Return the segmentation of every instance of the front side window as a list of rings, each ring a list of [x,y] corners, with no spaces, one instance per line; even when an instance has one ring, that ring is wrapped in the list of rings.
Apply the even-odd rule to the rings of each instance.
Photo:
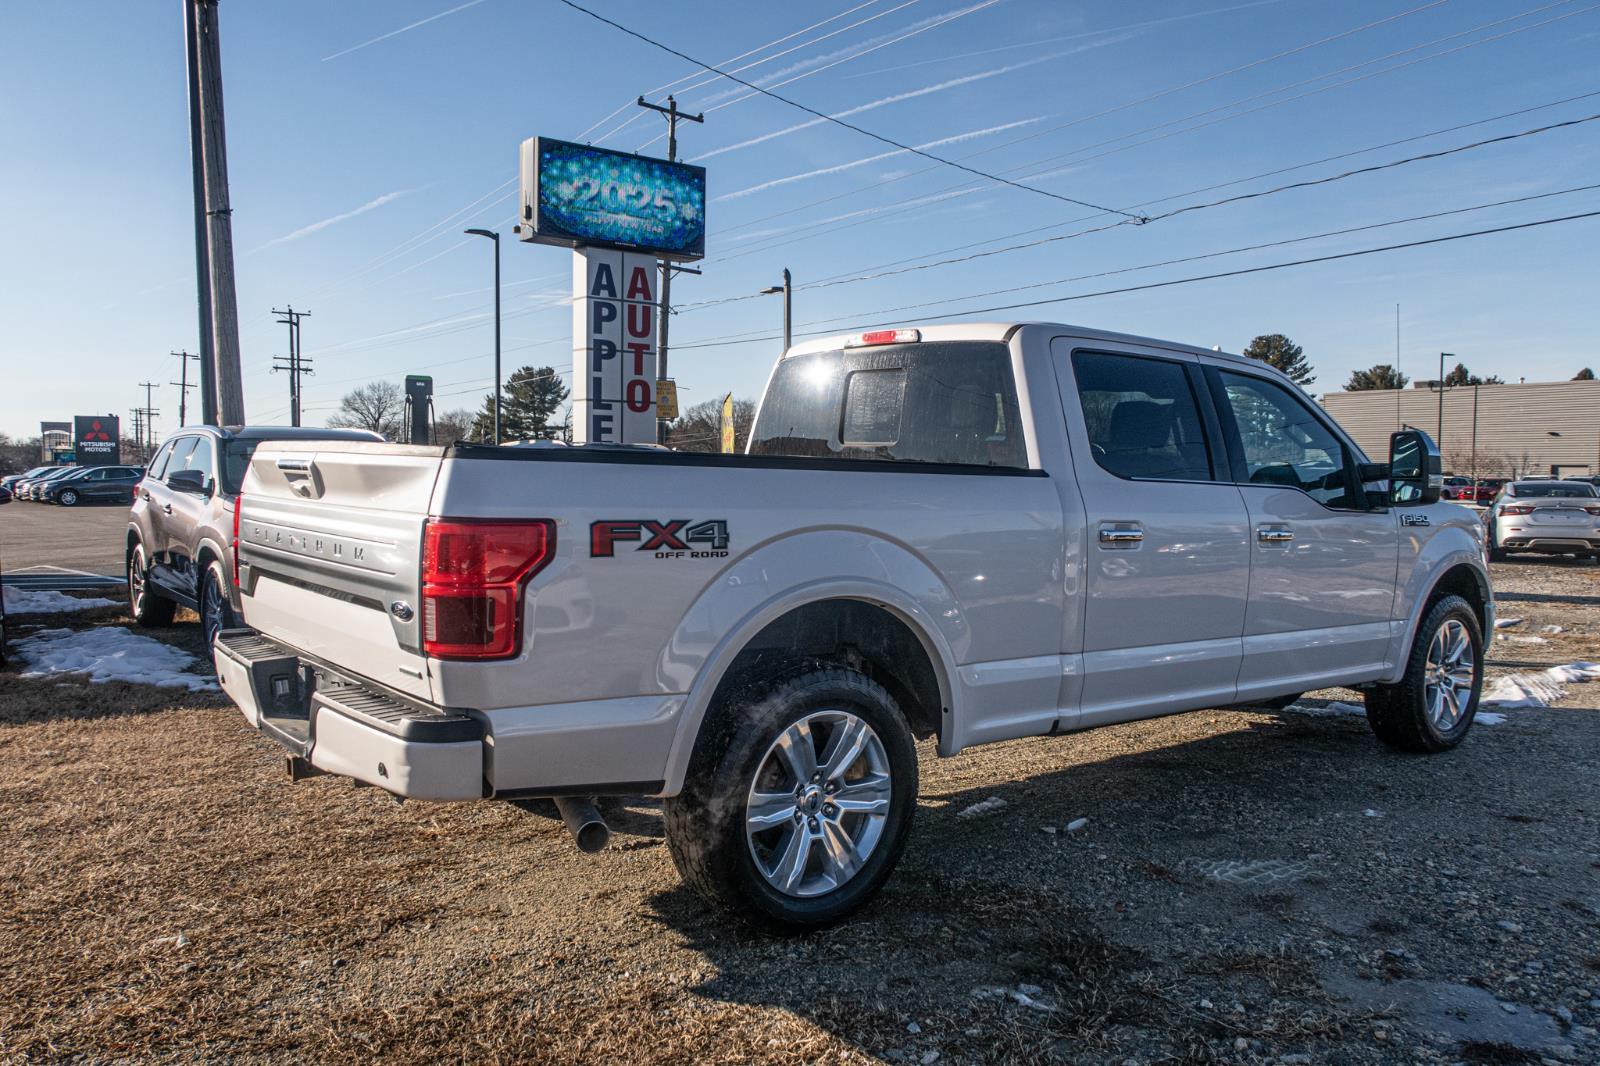
[[[197,438],[191,436],[177,439],[173,444],[162,474],[163,480],[170,479],[171,475],[187,468],[190,456],[197,442]]]
[[[1341,440],[1313,414],[1310,408],[1281,386],[1271,381],[1226,371],[1218,371],[1245,459],[1245,483],[1300,489],[1329,508],[1362,509],[1350,493],[1349,461]]]
[[[1201,481],[1212,479],[1211,467],[1197,402],[1183,363],[1168,360],[1108,353],[1074,352],[1073,365],[1092,455],[1098,466],[1119,477],[1133,479]]]
[[[750,455],[872,459],[987,467],[1025,468],[1027,460],[1008,348],[1003,343],[958,341],[901,344],[813,353],[784,359],[776,370],[751,433]]]
[[[150,460],[147,470],[147,475],[152,478],[158,479],[162,477],[175,445],[175,441],[167,441]]]
[[[207,438],[197,438],[195,446],[189,457],[187,464],[187,469],[198,471],[202,474],[204,484],[209,485],[213,483],[215,475],[212,444]]]

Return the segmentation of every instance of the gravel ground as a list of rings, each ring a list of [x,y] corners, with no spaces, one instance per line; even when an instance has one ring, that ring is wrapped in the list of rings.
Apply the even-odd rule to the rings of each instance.
[[[1512,711],[1447,756],[1407,758],[1380,748],[1359,716],[1210,710],[1068,737],[1012,742],[941,760],[923,747],[923,792],[911,843],[895,879],[865,914],[821,935],[789,940],[749,932],[705,911],[676,881],[652,801],[608,804],[616,842],[600,856],[579,855],[547,805],[410,805],[327,778],[289,785],[280,755],[215,694],[20,678],[15,664],[0,674],[0,805],[10,820],[0,846],[8,887],[0,911],[0,1059],[517,1060],[527,1062],[1237,1062],[1241,1063],[1592,1062],[1600,1059],[1600,683],[1573,686],[1555,708]],[[1491,676],[1600,657],[1600,566],[1520,559],[1494,568],[1502,617],[1523,619],[1495,643]],[[119,624],[108,610],[35,620],[43,624]],[[1334,690],[1307,699],[1313,710],[1356,698]],[[990,796],[1004,801],[977,818],[955,815]],[[163,638],[198,651],[190,623]]]

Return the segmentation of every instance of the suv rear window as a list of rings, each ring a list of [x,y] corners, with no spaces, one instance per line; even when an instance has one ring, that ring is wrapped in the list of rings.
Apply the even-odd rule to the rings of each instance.
[[[1024,468],[1027,462],[1009,350],[1002,342],[920,342],[916,343],[815,353],[783,359],[775,372],[751,433],[750,455],[887,460],[992,467]]]

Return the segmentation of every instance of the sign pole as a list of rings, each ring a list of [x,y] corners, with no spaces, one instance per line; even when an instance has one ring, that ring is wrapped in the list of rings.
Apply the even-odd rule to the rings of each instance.
[[[659,376],[663,379],[668,378],[668,360],[671,302],[671,290],[672,268],[670,261],[662,260],[660,290],[661,296],[658,351]],[[636,101],[638,106],[663,114],[668,120],[668,162],[677,160],[676,126],[679,119],[704,124],[704,113],[693,115],[679,111],[674,96],[669,95],[667,107],[648,103],[641,94]],[[666,444],[667,420],[658,418],[657,425],[657,443]]]

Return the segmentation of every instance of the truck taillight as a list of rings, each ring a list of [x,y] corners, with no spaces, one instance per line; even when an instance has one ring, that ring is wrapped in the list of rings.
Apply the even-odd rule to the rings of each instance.
[[[429,518],[424,529],[422,571],[423,648],[426,655],[442,659],[479,660],[513,657],[519,649],[524,587],[555,555],[555,530],[553,520],[515,521]]]
[[[243,495],[241,491],[235,498],[233,504],[231,549],[232,557],[232,579],[235,587],[240,587],[239,543]]]

